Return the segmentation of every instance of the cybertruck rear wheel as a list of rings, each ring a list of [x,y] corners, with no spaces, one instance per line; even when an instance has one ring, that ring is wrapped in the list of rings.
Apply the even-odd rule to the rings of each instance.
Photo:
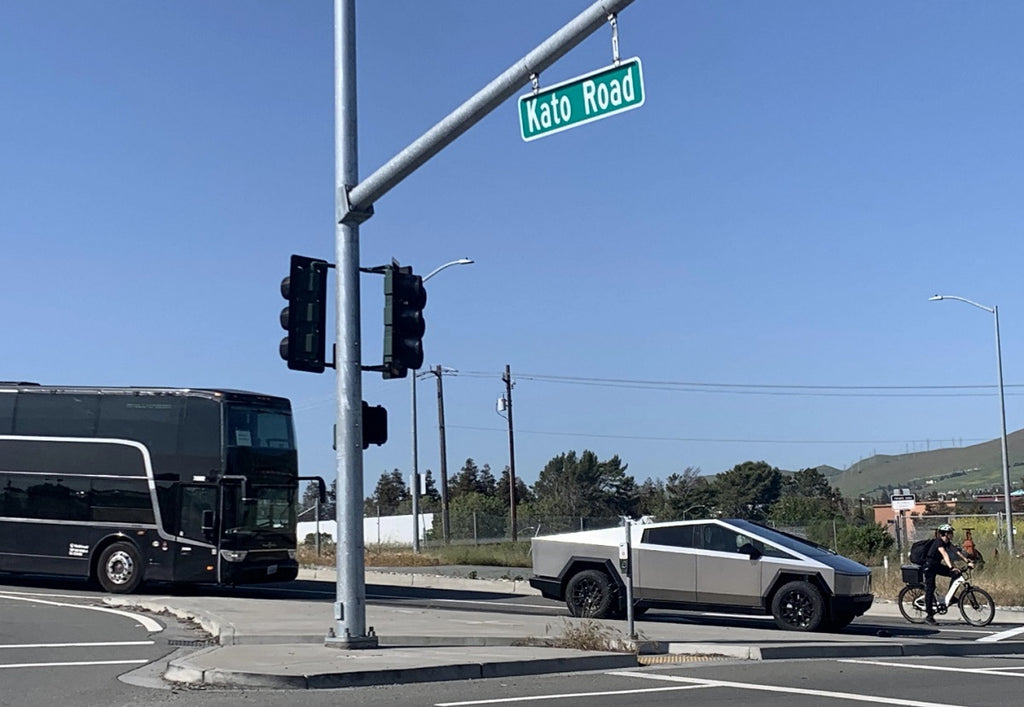
[[[598,618],[606,618],[611,616],[615,603],[615,591],[608,575],[599,570],[589,569],[577,573],[569,580],[566,590],[566,603],[571,615],[575,617]]]

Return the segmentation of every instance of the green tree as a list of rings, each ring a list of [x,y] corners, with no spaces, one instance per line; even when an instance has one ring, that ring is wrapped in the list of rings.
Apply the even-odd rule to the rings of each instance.
[[[799,496],[811,498],[831,499],[835,493],[827,478],[817,468],[806,468],[791,474],[783,475],[781,491],[783,496]]]
[[[636,511],[639,517],[650,516],[658,520],[667,520],[667,502],[665,486],[665,482],[648,477],[637,489],[637,506]]]
[[[336,512],[336,485],[325,481],[325,502],[320,504],[319,513],[319,520],[334,520]],[[318,482],[308,482],[305,487],[302,495],[300,512],[315,508],[319,498]],[[317,520],[314,510],[301,516],[300,521]]]
[[[895,540],[883,526],[873,523],[860,526],[845,523],[841,518],[825,521],[820,521],[808,527],[807,537],[813,541],[833,549],[837,552],[866,565],[881,565],[882,556],[895,544]]]
[[[826,477],[815,468],[806,468],[791,474],[782,475],[781,497],[771,507],[769,518],[777,523],[799,525],[805,525],[818,521],[848,516],[845,503],[839,491],[833,488]]]
[[[497,484],[495,493],[497,497],[501,499],[506,509],[509,507],[509,489],[510,467],[506,465]],[[533,493],[520,476],[516,476],[516,504],[517,508],[533,501]]]
[[[773,522],[791,525],[805,525],[834,517],[830,500],[817,497],[807,497],[795,495],[785,495],[772,505],[768,515]]]
[[[489,466],[485,464],[482,469],[478,467],[472,458],[468,458],[458,474],[453,478],[449,480],[449,500],[471,493],[477,493],[487,496],[495,496],[496,482]]]
[[[780,471],[763,461],[756,462],[746,461],[717,476],[714,483],[719,510],[724,516],[757,520],[762,520],[766,518],[770,508],[780,497],[782,484],[782,476]]]
[[[395,468],[392,472],[383,473],[377,483],[374,494],[364,501],[364,512],[370,515],[394,515],[409,512],[411,505],[411,497],[410,492],[404,481],[401,471]]]
[[[502,503],[500,499],[477,492],[470,492],[451,499],[449,504],[450,538],[454,540],[486,540],[506,537],[507,532],[507,506]],[[435,514],[432,529],[434,537],[442,537],[442,522],[440,514]]]
[[[715,485],[701,471],[699,467],[687,467],[680,473],[673,473],[665,481],[666,503],[665,520],[681,520],[713,516],[717,505],[717,493]]]
[[[552,517],[561,517],[569,520],[582,518],[605,518],[635,514],[638,495],[635,480],[625,473],[626,467],[617,455],[602,463],[592,451],[585,450],[577,457],[575,450],[565,453],[551,459],[541,472],[532,490],[536,500],[532,507],[537,514]]]

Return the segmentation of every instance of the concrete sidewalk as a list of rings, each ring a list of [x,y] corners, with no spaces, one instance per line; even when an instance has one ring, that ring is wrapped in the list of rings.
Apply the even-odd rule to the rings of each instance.
[[[367,603],[367,626],[378,638],[377,648],[345,649],[325,645],[326,634],[335,626],[332,601],[291,599],[240,599],[232,596],[114,596],[105,598],[108,605],[170,614],[201,626],[218,644],[192,652],[180,651],[170,657],[164,677],[172,682],[201,685],[289,688],[330,688],[610,669],[712,656],[737,659],[759,659],[1002,653],[1024,653],[1024,642],[985,643],[942,640],[935,631],[915,627],[912,637],[841,633],[804,633],[778,630],[769,617],[717,622],[636,621],[637,641],[628,641],[625,621],[595,621],[521,613],[505,613]],[[411,586],[471,593],[477,601],[537,593],[522,580],[479,577],[496,572],[495,568],[425,568],[367,571],[367,586]],[[582,634],[599,633],[607,643],[629,652],[591,651],[554,647],[563,644],[580,645],[576,639]],[[324,583],[322,592],[333,592],[334,570],[303,571],[299,579]],[[894,604],[880,603],[855,623],[869,622],[872,617],[899,616]]]

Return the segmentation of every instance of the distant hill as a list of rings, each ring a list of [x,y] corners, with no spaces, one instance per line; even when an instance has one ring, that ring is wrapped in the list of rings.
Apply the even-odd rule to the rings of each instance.
[[[947,448],[896,455],[876,455],[860,461],[849,468],[841,470],[828,466],[817,467],[820,472],[847,497],[887,495],[890,488],[908,488],[920,496],[932,492],[957,493],[1002,492],[1002,469],[1001,438],[989,441],[966,447]],[[1019,488],[1024,477],[1024,429],[1008,434],[1008,443],[1011,486]]]

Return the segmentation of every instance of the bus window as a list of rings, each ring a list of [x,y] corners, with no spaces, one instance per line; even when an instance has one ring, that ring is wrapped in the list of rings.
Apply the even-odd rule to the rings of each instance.
[[[99,396],[44,393],[21,393],[18,398],[13,428],[14,434],[29,435],[71,437],[93,437],[96,433],[99,402]]]
[[[221,451],[221,411],[220,404],[213,400],[202,398],[187,398],[185,405],[185,413],[181,429],[179,453],[184,456],[196,459],[206,457],[208,466],[219,466]]]
[[[131,395],[107,395],[102,398],[100,405],[100,420],[97,436],[138,441],[145,445],[153,456],[177,454],[178,431],[184,405],[183,400],[179,398],[158,396],[146,397]]]
[[[90,515],[89,520],[103,522],[134,523],[153,524],[155,520],[151,499],[146,486],[142,483],[131,483],[121,479],[99,478],[91,480]]]
[[[0,390],[0,435],[7,435],[12,433],[13,429],[13,425],[14,405],[16,397],[15,393],[5,393]]]
[[[234,405],[228,409],[227,446],[248,447],[263,449],[294,449],[291,416],[281,411]]]

